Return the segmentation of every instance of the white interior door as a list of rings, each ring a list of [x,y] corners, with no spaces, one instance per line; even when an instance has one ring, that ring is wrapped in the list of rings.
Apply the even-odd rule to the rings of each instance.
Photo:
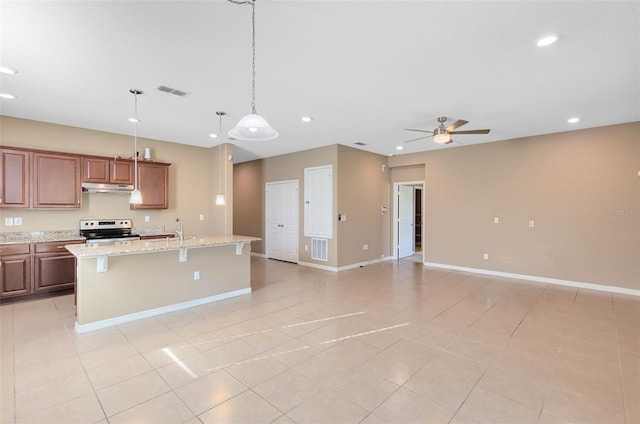
[[[287,181],[289,182],[268,183],[266,186],[266,237],[267,257],[275,259],[297,263],[299,258],[298,255],[298,230],[299,226],[298,213],[299,206],[298,191],[298,181]]]
[[[404,185],[400,185],[398,188],[398,259],[410,256],[414,253],[414,222],[415,218],[414,205],[414,190],[412,186]]]

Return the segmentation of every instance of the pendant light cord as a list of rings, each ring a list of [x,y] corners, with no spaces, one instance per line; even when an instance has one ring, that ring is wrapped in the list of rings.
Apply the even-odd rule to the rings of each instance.
[[[255,41],[256,37],[255,12],[255,0],[245,1],[232,0],[228,0],[229,2],[242,5],[249,4],[252,6],[252,19],[251,23],[252,27],[252,104],[251,102],[252,110],[252,114],[257,114],[256,103],[255,105],[256,91],[256,45]]]
[[[223,172],[222,167],[223,163],[222,158],[222,150],[223,146],[222,139],[221,142],[219,146],[219,166],[220,170],[219,175],[220,173],[219,184],[219,194],[222,194],[222,178]],[[219,133],[221,138],[222,138],[222,117],[225,113],[225,112],[220,111],[215,113],[219,116]]]

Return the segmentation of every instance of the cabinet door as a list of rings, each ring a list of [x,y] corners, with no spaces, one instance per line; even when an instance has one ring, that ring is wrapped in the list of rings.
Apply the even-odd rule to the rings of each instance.
[[[119,160],[110,160],[110,180],[112,183],[125,184],[134,184],[134,167],[132,162]]]
[[[31,153],[25,151],[6,149],[0,149],[0,208],[28,208],[31,206],[30,188],[30,177]]]
[[[0,285],[1,289],[0,296],[3,297],[26,294],[31,292],[31,255],[21,255],[19,256],[10,256],[0,257]]]
[[[168,209],[168,165],[164,164],[150,163],[142,163],[138,162],[138,185],[141,192],[143,203],[139,205],[132,205],[133,209]]]
[[[109,183],[109,167],[110,161],[107,159],[83,157],[82,160],[82,182],[101,183]]]
[[[36,254],[34,267],[35,271],[35,292],[41,291],[73,287],[76,279],[76,258],[71,254],[67,252],[66,254]]]
[[[42,153],[34,153],[33,157],[34,173],[34,187],[33,208],[80,208],[81,204],[81,186],[80,169],[81,161],[79,157],[70,155]]]

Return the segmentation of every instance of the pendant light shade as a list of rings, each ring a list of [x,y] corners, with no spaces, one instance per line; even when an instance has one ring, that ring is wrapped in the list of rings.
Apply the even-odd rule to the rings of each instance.
[[[256,82],[256,58],[255,35],[256,31],[255,18],[255,0],[240,1],[238,0],[228,0],[236,4],[248,4],[252,6],[252,105],[252,112],[242,118],[234,128],[229,131],[229,136],[236,140],[249,141],[267,141],[272,140],[278,137],[278,132],[270,126],[268,122],[262,117],[257,114],[255,102]]]
[[[134,189],[131,193],[129,203],[133,205],[142,204],[143,202],[141,193],[138,187],[138,166],[137,159],[138,155],[137,144],[137,126],[139,121],[138,117],[137,108],[137,95],[144,93],[140,90],[136,89],[131,89],[129,90],[134,96],[134,120],[133,118],[134,126]]]
[[[267,141],[272,140],[278,137],[279,133],[269,125],[269,123],[261,116],[252,113],[243,117],[234,128],[229,131],[229,136],[237,140],[256,141]]]
[[[142,197],[140,190],[136,189],[135,189],[131,192],[130,199],[130,204],[143,204]]]

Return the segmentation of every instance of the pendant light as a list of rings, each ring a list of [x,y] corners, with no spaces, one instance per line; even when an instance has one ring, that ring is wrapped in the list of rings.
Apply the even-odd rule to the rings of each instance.
[[[222,141],[219,147],[219,167],[220,171],[219,182],[219,193],[216,197],[216,205],[226,205],[225,199],[222,188],[223,184],[222,185],[223,177],[223,157],[222,153],[223,147]],[[222,111],[215,112],[219,117],[219,132],[221,138],[222,136],[222,116],[226,115],[226,113]],[[226,165],[225,168],[226,171]]]
[[[138,188],[138,167],[137,158],[138,154],[137,147],[137,127],[139,120],[138,121],[137,104],[137,95],[144,93],[140,90],[136,89],[131,89],[129,90],[134,96],[134,189],[131,193],[129,203],[134,205],[143,203],[141,193]]]
[[[229,136],[236,140],[251,141],[267,141],[272,140],[278,137],[278,132],[273,128],[269,124],[265,119],[257,114],[255,102],[255,82],[256,78],[255,63],[256,58],[255,37],[255,0],[244,1],[228,0],[235,4],[250,4],[252,8],[252,104],[252,112],[242,118],[234,128],[229,131]]]

